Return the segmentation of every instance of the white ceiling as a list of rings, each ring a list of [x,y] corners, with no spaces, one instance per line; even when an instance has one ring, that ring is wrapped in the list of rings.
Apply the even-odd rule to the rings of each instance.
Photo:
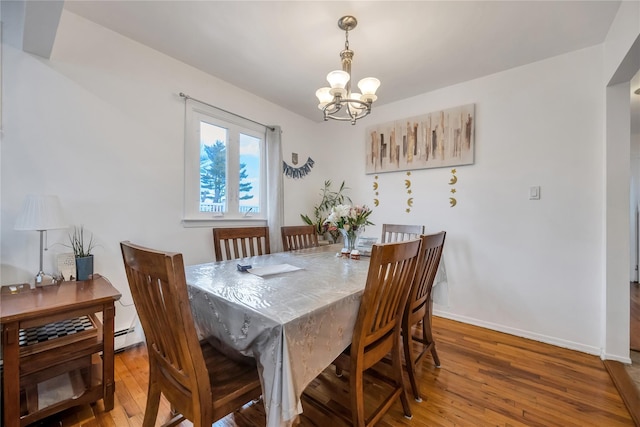
[[[337,27],[337,21],[342,15],[353,14],[360,23],[350,34],[350,47],[355,53],[352,70],[354,81],[370,76],[381,79],[377,106],[603,42],[619,6],[619,1],[133,1],[67,1],[63,9],[77,14],[313,120],[321,121],[314,90],[326,85],[325,76],[329,71],[340,68],[339,52],[344,48],[344,32]]]

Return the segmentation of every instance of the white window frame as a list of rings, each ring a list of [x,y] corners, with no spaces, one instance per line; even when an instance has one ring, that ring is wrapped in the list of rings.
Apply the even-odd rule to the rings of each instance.
[[[267,179],[266,162],[266,134],[264,126],[223,111],[203,105],[187,102],[185,114],[184,205],[183,224],[187,226],[208,226],[225,224],[223,226],[247,225],[267,225],[267,190],[266,183]],[[200,122],[204,122],[228,129],[228,139],[226,148],[227,160],[227,212],[200,212]],[[261,139],[260,162],[260,212],[240,213],[239,208],[238,188],[239,184],[239,133]]]

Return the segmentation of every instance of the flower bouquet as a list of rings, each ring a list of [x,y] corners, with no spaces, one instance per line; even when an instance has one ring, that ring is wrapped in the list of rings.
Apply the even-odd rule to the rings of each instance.
[[[338,229],[344,237],[345,248],[351,251],[357,246],[357,238],[364,229],[366,225],[374,225],[368,218],[373,211],[365,205],[359,206],[360,205],[353,206],[340,204],[331,208],[331,212],[324,224],[328,231]]]

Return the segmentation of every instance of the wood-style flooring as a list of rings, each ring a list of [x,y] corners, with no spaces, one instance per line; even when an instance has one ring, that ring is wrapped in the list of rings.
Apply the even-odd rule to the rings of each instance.
[[[633,426],[633,422],[601,360],[597,357],[437,317],[434,320],[434,332],[442,367],[435,369],[430,358],[426,356],[421,368],[422,403],[411,400],[413,420],[403,418],[400,404],[396,403],[380,423],[380,427],[403,426],[425,427],[450,426]],[[102,402],[73,409],[37,424],[41,426],[85,427],[138,427],[142,425],[146,396],[148,365],[145,346],[141,345],[116,354],[115,368],[116,386],[115,409],[105,413]],[[214,427],[259,427],[265,425],[263,403],[250,404],[216,423]],[[303,401],[304,413],[300,420],[300,427],[341,425]],[[346,375],[338,379],[330,368],[309,387],[321,387],[323,381],[346,382]],[[344,407],[348,402],[344,395],[326,397],[330,404]],[[169,404],[163,399],[159,420],[165,420],[169,413]],[[191,426],[190,422],[182,422],[181,427]]]

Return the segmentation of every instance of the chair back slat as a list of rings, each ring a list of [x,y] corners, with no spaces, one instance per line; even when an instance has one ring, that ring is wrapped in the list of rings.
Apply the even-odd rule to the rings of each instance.
[[[318,237],[316,233],[314,225],[307,225],[305,226],[285,226],[281,227],[281,232],[284,251],[289,251],[314,247],[318,247]]]
[[[269,230],[268,227],[240,227],[236,228],[213,228],[214,249],[216,261],[222,261],[266,254],[270,254]]]
[[[419,238],[420,235],[424,233],[424,226],[420,225],[412,225],[390,224],[383,224],[381,242],[383,243],[396,242],[410,240]]]

